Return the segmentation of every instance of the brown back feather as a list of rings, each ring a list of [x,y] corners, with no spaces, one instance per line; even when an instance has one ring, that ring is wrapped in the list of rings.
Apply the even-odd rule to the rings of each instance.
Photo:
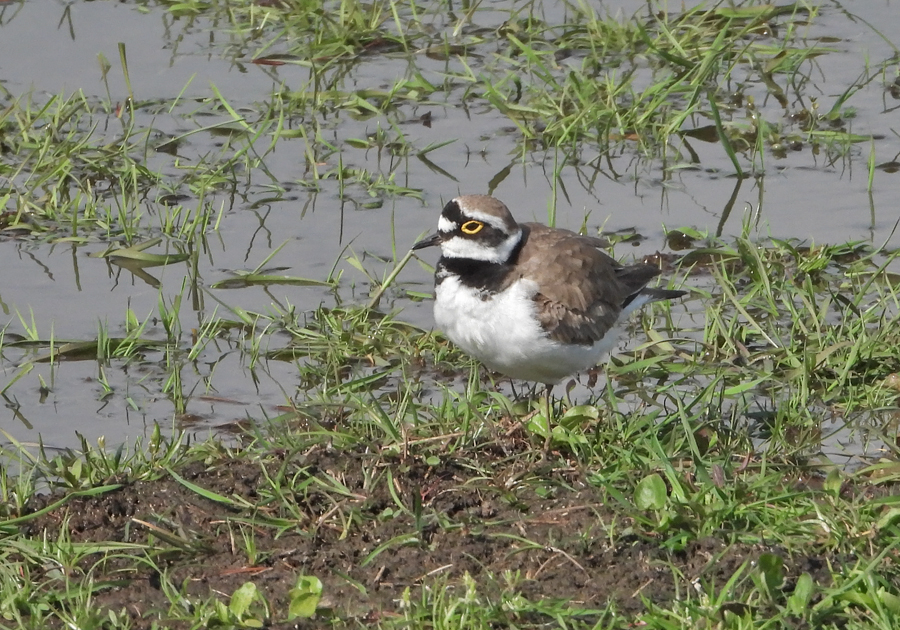
[[[551,278],[534,297],[539,321],[552,339],[565,343],[591,344],[601,339],[615,324],[629,296],[640,292],[660,271],[654,266],[642,264],[624,267],[611,257],[596,248],[608,245],[603,239],[579,235],[568,230],[552,229],[537,223],[522,223],[524,241],[517,258],[519,274],[511,274],[510,283],[523,276],[538,275]]]

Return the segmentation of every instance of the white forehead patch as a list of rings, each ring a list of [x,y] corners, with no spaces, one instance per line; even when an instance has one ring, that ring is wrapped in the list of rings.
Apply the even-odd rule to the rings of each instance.
[[[459,227],[457,223],[451,221],[442,215],[439,219],[438,226],[438,231],[444,233],[448,233],[453,232]]]

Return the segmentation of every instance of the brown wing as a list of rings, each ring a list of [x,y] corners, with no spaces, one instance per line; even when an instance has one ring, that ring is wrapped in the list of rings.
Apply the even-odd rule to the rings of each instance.
[[[629,297],[640,292],[651,279],[660,273],[656,267],[642,264],[623,267],[611,257],[596,248],[606,246],[604,239],[582,236],[566,230],[551,229],[541,224],[527,223],[522,225],[527,233],[517,261],[522,275],[536,275],[550,279],[534,297],[537,307],[539,320],[552,339],[565,343],[590,344],[602,339],[615,324]]]

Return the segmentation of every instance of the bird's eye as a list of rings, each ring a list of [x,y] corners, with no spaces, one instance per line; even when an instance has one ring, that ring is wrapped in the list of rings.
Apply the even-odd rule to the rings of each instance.
[[[481,221],[471,220],[464,223],[460,228],[463,233],[470,235],[476,234],[481,231],[484,225]]]

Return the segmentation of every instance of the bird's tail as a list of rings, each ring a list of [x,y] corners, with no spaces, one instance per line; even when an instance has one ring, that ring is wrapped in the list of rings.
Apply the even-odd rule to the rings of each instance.
[[[674,299],[687,294],[687,291],[652,288],[644,288],[640,293],[641,296],[645,298],[644,303],[648,302]]]

